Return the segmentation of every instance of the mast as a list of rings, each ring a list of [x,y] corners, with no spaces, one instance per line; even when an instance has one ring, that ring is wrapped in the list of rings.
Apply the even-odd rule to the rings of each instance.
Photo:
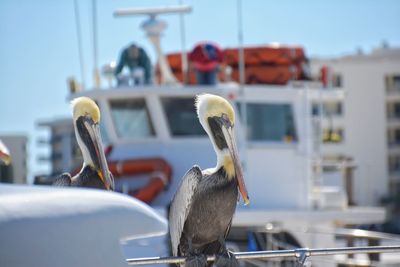
[[[97,27],[97,0],[92,0],[92,28],[93,48],[93,65],[94,63],[93,75],[94,87],[99,88],[101,84],[100,77],[100,75],[98,65],[98,48]]]
[[[182,12],[179,16],[180,25],[181,41],[181,65],[183,77],[183,84],[187,84],[188,82],[188,58],[186,48],[186,43],[185,26],[183,13]],[[179,4],[182,5],[182,0],[179,0]]]
[[[83,56],[82,41],[81,32],[80,17],[78,1],[76,0],[74,0],[74,9],[76,28],[77,37],[78,47],[79,61],[81,77],[82,88],[84,91],[85,87],[86,81],[84,70],[85,70],[84,58]]]
[[[239,93],[241,101],[240,100],[241,114],[241,119],[243,126],[243,132],[242,134],[243,138],[242,142],[243,146],[243,158],[242,156],[244,172],[247,168],[247,107],[245,94],[244,90],[245,78],[245,72],[243,40],[243,32],[242,9],[242,4],[241,0],[237,0],[237,6],[238,28],[238,42],[239,64]]]

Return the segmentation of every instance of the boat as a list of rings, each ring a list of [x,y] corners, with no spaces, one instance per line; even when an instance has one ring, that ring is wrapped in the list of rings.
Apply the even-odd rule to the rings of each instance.
[[[1,237],[0,248],[0,266],[22,266],[126,266],[125,258],[127,257],[121,249],[121,242],[129,246],[128,240],[141,240],[145,238],[155,238],[166,235],[168,227],[166,220],[145,204],[133,198],[124,196],[120,194],[90,189],[57,188],[44,186],[10,185],[1,184],[0,189],[0,233]],[[140,247],[135,253],[140,253]]]
[[[250,195],[251,204],[246,207],[240,203],[233,219],[231,232],[228,238],[228,247],[234,251],[285,249],[300,247],[336,247],[336,235],[343,227],[384,222],[385,210],[379,207],[360,207],[351,205],[348,178],[342,176],[348,168],[352,168],[352,163],[345,160],[330,162],[323,160],[320,150],[322,136],[321,129],[324,119],[321,114],[313,114],[314,108],[327,100],[337,101],[345,98],[345,92],[339,88],[324,89],[321,82],[287,78],[274,84],[237,83],[230,81],[212,86],[203,86],[179,83],[160,46],[156,15],[163,12],[154,9],[145,11],[141,9],[124,12],[135,14],[150,14],[150,19],[143,26],[151,35],[151,39],[158,53],[161,84],[95,88],[79,91],[74,85],[68,99],[86,95],[96,101],[102,113],[101,130],[106,149],[107,161],[116,179],[115,187],[117,191],[139,199],[147,203],[160,215],[165,217],[168,206],[184,173],[196,163],[203,169],[215,166],[215,154],[209,140],[198,121],[194,106],[195,95],[209,93],[220,95],[229,100],[233,105],[238,118],[235,129],[247,187]],[[139,255],[133,255],[140,250],[140,257],[169,256],[168,236],[164,235],[155,241],[151,238],[121,243],[127,258]],[[310,259],[313,266],[336,266],[339,262],[331,255]],[[324,180],[325,168],[330,168],[329,183]],[[282,259],[279,263],[296,265],[295,260]],[[252,260],[247,263],[259,266],[265,263]],[[112,63],[104,69],[112,72]],[[377,240],[366,235],[365,240]],[[228,55],[233,55],[235,50],[230,49]],[[69,166],[70,170],[74,170],[75,166]],[[184,6],[179,12],[188,8]]]
[[[103,90],[90,90],[71,95],[71,97],[88,96],[97,102],[103,114],[102,131],[108,137],[104,138],[109,145],[107,159],[111,165],[121,166],[116,183],[116,190],[127,193],[145,186],[155,175],[151,171],[146,175],[135,177],[123,172],[122,166],[130,164],[132,168],[136,168],[150,160],[157,158],[166,163],[172,171],[171,181],[149,204],[157,209],[166,209],[184,173],[196,163],[202,168],[212,167],[215,162],[215,154],[209,141],[198,122],[194,107],[194,98],[197,94],[208,93],[218,94],[230,100],[234,105],[237,114],[241,114],[242,104],[247,108],[247,128],[240,119],[236,125],[238,144],[244,169],[246,182],[251,199],[250,207],[239,205],[232,224],[232,238],[240,251],[249,244],[249,235],[277,231],[291,236],[287,246],[318,247],[333,247],[335,243],[334,236],[318,233],[317,229],[323,228],[333,233],[336,226],[355,225],[382,222],[385,217],[385,212],[382,208],[349,206],[345,187],[329,187],[320,184],[316,175],[317,165],[314,153],[312,103],[320,98],[338,99],[344,96],[341,90],[321,91],[310,88],[311,84],[305,82],[301,84],[282,86],[245,86],[241,89],[234,85],[210,87],[186,86],[147,86],[132,88],[115,88]],[[255,119],[256,115],[270,124],[261,126]],[[168,177],[165,173],[154,171],[160,176]],[[248,138],[244,138],[243,132],[247,132]]]

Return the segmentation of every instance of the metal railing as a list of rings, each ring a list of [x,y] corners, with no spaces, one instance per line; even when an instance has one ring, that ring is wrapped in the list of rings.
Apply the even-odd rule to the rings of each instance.
[[[400,245],[398,246],[378,246],[356,247],[330,248],[315,249],[301,248],[286,250],[265,251],[243,252],[235,252],[234,254],[237,260],[256,259],[263,259],[287,257],[295,257],[298,262],[298,266],[304,266],[306,259],[312,256],[322,256],[344,254],[357,254],[364,253],[368,254],[373,253],[400,253]],[[181,264],[185,263],[186,257],[150,257],[148,258],[135,258],[126,260],[129,266],[139,265],[160,264]],[[207,262],[213,262],[217,258],[214,256],[207,256]]]

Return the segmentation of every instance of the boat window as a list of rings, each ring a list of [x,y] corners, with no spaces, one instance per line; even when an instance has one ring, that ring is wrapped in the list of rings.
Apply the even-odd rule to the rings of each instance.
[[[105,125],[104,119],[101,119],[99,124],[100,130],[101,135],[102,143],[106,145],[109,144],[110,141],[106,126]],[[95,102],[100,109],[101,113],[104,112],[101,109],[101,107],[97,101],[95,101]]]
[[[101,136],[102,140],[102,143],[106,145],[110,143],[110,141],[106,126],[105,127],[104,121],[101,120],[99,125],[100,127]]]
[[[247,129],[248,139],[254,141],[289,142],[297,141],[297,136],[294,122],[292,106],[289,104],[262,104],[254,103],[252,104],[247,104],[247,121],[248,127]],[[240,105],[238,105],[239,113],[240,111]]]
[[[122,138],[138,138],[143,137],[154,136],[154,131],[149,115],[144,99],[129,99],[125,100],[110,100],[111,113],[115,129],[118,136]]]
[[[166,114],[169,126],[170,131],[173,136],[202,136],[207,134],[202,127],[198,119],[194,104],[194,98],[164,98],[161,100],[164,109],[164,113]]]

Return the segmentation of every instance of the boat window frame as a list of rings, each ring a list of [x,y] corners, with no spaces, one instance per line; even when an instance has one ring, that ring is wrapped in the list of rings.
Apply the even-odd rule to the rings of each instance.
[[[166,112],[165,107],[164,100],[173,98],[174,99],[193,99],[193,111],[196,113],[195,100],[196,95],[159,95],[158,98],[166,126],[169,137],[173,140],[179,140],[177,139],[184,140],[199,139],[208,138],[208,136],[206,132],[201,125],[198,119],[196,114],[196,120],[199,124],[204,133],[203,135],[175,135],[172,131],[171,125],[167,115],[167,110]]]
[[[158,138],[157,128],[154,123],[153,117],[152,117],[150,105],[146,95],[130,95],[125,97],[121,96],[117,96],[108,98],[106,98],[105,101],[109,110],[109,117],[113,133],[117,143],[134,142],[145,142],[147,141],[152,142]],[[116,101],[128,101],[130,100],[138,100],[143,101],[148,121],[150,126],[151,126],[152,134],[147,136],[136,137],[130,136],[120,136],[117,130],[114,119],[112,114],[113,110],[111,102]]]
[[[242,103],[240,100],[235,102],[235,111],[238,115],[241,131],[242,131],[246,142],[250,148],[261,148],[265,147],[284,148],[292,148],[295,146],[299,145],[301,136],[300,135],[296,114],[296,107],[295,103],[291,100],[277,101],[270,101],[262,99],[246,99],[245,103],[246,105],[246,110],[248,110],[248,106],[252,104],[261,105],[288,105],[290,108],[293,121],[293,125],[296,138],[291,142],[268,140],[254,140],[250,139],[248,135],[244,131],[243,129],[247,130],[249,126],[247,117],[246,120],[247,125],[245,125],[242,119],[241,111],[240,111]]]

